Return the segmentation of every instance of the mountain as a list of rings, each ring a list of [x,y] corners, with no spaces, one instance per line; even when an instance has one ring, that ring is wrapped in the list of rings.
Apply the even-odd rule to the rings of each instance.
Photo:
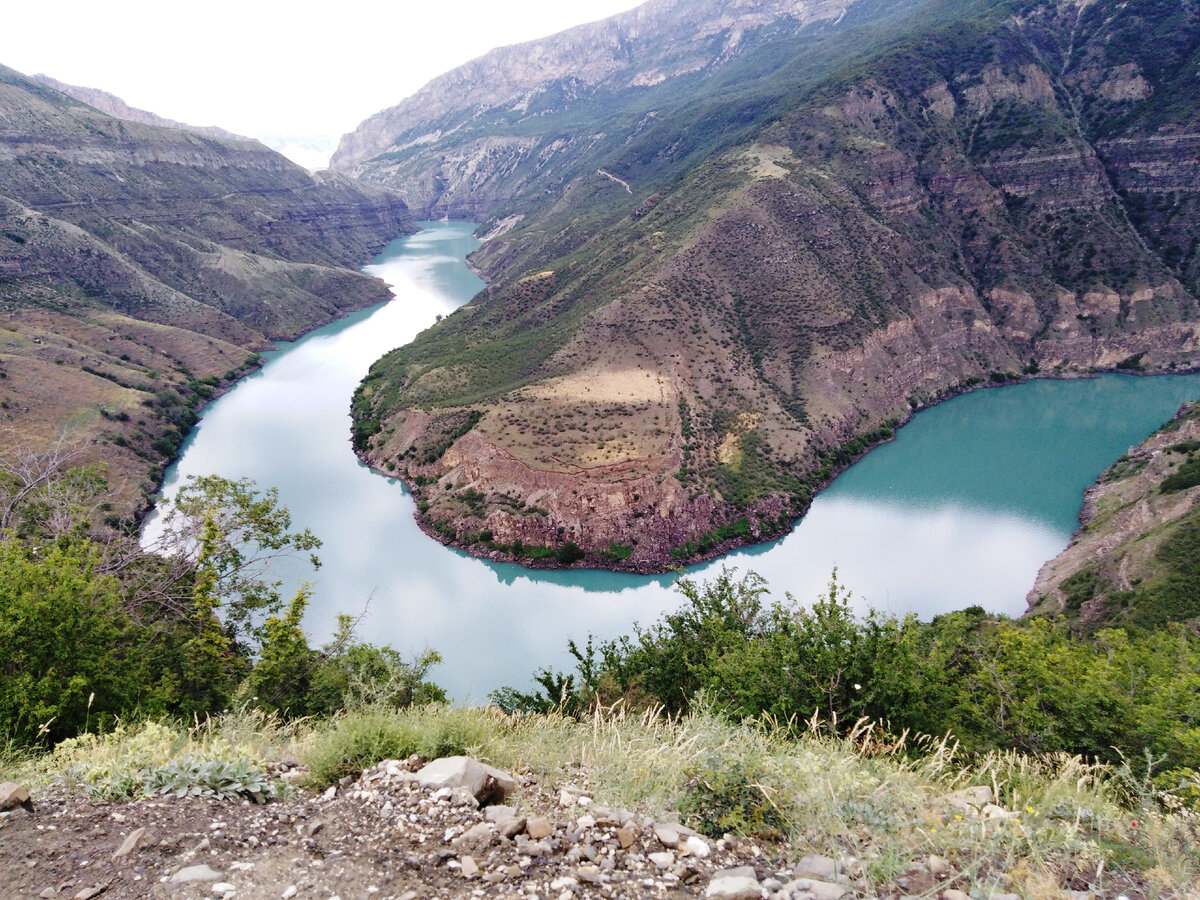
[[[453,205],[488,213],[490,238],[472,260],[492,282],[476,300],[374,366],[355,399],[355,442],[364,459],[405,477],[420,495],[419,516],[429,532],[486,556],[585,559],[590,564],[651,570],[783,533],[832,474],[923,406],[962,390],[1037,375],[1067,376],[1096,369],[1171,370],[1200,363],[1199,308],[1200,112],[1196,103],[1200,13],[1194,3],[929,2],[859,3],[837,20],[749,29],[755,52],[688,77],[692,101],[659,112],[653,134],[607,131],[621,120],[591,101],[570,110],[585,135],[601,131],[616,149],[572,178],[523,181],[518,167],[469,187]],[[404,182],[394,148],[354,169],[416,197],[423,180]],[[413,171],[436,163],[437,144],[405,152]],[[712,21],[712,43],[725,45],[735,29]]]
[[[1200,401],[1183,407],[1173,419],[1110,467],[1086,493],[1080,528],[1068,548],[1041,569],[1028,599],[1032,614],[1065,615],[1077,629],[1092,631],[1100,627],[1130,625],[1157,626],[1170,621],[1194,619],[1200,615],[1200,435]]]
[[[0,440],[6,454],[54,443],[66,431],[72,442],[96,444],[86,458],[106,463],[115,489],[114,516],[140,507],[195,417],[195,407],[257,362],[256,352],[389,295],[384,284],[356,270],[389,240],[413,228],[408,210],[394,195],[335,175],[315,177],[260,144],[118,119],[10,69],[0,67],[0,408],[9,428]]]
[[[40,83],[90,106],[112,117],[148,125],[182,129],[220,139],[248,142],[254,140],[214,126],[193,126],[163,117],[149,111],[130,106],[120,97],[99,89],[67,84],[45,74],[36,74],[31,77]]]
[[[675,140],[678,128],[697,125],[696,106],[712,100],[720,108],[697,113],[719,129],[737,131],[762,117],[781,88],[826,70],[831,60],[859,52],[850,43],[825,40],[853,24],[895,19],[913,0],[743,0],[733,4],[716,0],[653,0],[632,11],[537,41],[499,49],[438,78],[395,107],[376,114],[343,138],[330,167],[397,190],[422,216],[482,217],[521,195],[557,189],[622,150],[658,152]],[[755,82],[764,82],[751,98],[745,94]],[[794,53],[794,42],[804,47],[807,59]]]

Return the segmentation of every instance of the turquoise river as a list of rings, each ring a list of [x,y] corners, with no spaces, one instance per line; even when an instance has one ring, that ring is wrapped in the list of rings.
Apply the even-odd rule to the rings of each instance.
[[[187,475],[214,473],[276,487],[298,526],[311,528],[324,541],[319,572],[278,570],[290,584],[307,577],[316,588],[305,626],[316,644],[329,636],[339,612],[364,613],[359,637],[412,654],[431,646],[445,658],[432,677],[459,700],[485,700],[489,691],[506,684],[525,687],[537,667],[570,668],[565,642],[626,633],[635,621],[647,624],[678,602],[669,577],[641,577],[598,571],[527,571],[515,565],[487,563],[439,545],[417,530],[412,499],[402,484],[361,466],[349,446],[349,399],[373,361],[467,301],[483,286],[463,260],[477,245],[470,224],[440,222],[395,243],[366,269],[392,285],[393,301],[351,315],[268,354],[268,363],[207,408],[163,486],[168,496]],[[786,537],[691,570],[698,579],[725,566],[762,573],[774,593],[808,601],[824,589],[834,568],[861,606],[928,616],[976,603],[1001,614],[1020,615],[1039,566],[1065,546],[1075,526],[1083,490],[1111,462],[1168,418],[1182,402],[1200,396],[1200,374],[1150,378],[1113,376],[1071,381],[1045,380],[965,394],[919,414],[888,444],[875,449],[817,497],[805,519]]]

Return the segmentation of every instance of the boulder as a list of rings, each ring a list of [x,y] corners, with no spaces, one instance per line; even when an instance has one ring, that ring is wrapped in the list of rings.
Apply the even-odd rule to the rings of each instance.
[[[721,870],[713,875],[703,895],[706,900],[761,900],[765,895],[765,891],[759,882],[753,867],[746,866],[730,869]]]
[[[833,879],[845,868],[831,857],[819,855],[804,855],[793,869],[796,875],[801,877],[808,876],[820,879]]]
[[[31,813],[34,809],[28,789],[21,785],[7,781],[0,784],[0,810],[9,810],[20,806]]]
[[[418,783],[427,789],[460,788],[467,790],[481,805],[487,803],[501,803],[507,795],[516,790],[516,783],[512,776],[469,757],[457,756],[438,759],[428,764],[416,773]]]
[[[201,864],[182,868],[168,879],[168,884],[184,884],[198,882],[220,882],[223,878],[222,873],[216,871],[205,864]]]

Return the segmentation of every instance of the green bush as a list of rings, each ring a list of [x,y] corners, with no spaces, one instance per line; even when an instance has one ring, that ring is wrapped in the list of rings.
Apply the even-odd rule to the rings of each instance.
[[[771,795],[778,793],[769,786],[772,780],[762,763],[731,751],[724,751],[709,757],[701,766],[689,773],[679,805],[683,819],[709,838],[720,839],[726,832],[766,839],[781,839],[788,825],[785,816]]]

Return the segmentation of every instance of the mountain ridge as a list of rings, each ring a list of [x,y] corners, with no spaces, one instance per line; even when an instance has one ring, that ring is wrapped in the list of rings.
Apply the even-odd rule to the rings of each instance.
[[[964,389],[1040,374],[1069,376],[1099,369],[1172,370],[1198,365],[1194,189],[1196,114],[1187,59],[1196,53],[1197,11],[1160,2],[1138,6],[996,2],[956,13],[947,4],[925,4],[919,14],[942,16],[875,55],[840,67],[739,144],[718,152],[652,192],[626,169],[605,170],[632,185],[630,193],[602,173],[581,175],[556,192],[499,205],[496,217],[521,209],[472,259],[493,281],[486,294],[373,367],[355,401],[356,446],[370,463],[404,475],[422,500],[419,515],[428,531],[481,555],[563,561],[581,548],[589,564],[652,570],[781,534],[834,472],[923,406]]]

